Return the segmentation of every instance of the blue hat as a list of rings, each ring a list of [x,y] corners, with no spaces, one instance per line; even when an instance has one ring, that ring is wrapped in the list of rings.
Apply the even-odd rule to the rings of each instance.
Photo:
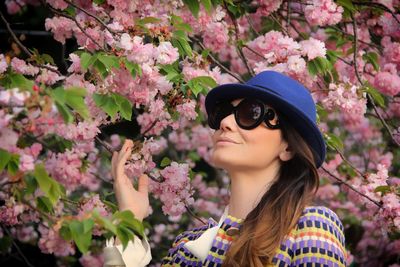
[[[311,148],[314,155],[317,168],[321,166],[325,158],[326,148],[322,134],[316,124],[316,107],[309,91],[301,84],[295,80],[278,72],[272,71],[264,71],[252,78],[244,84],[237,83],[231,84],[224,84],[216,87],[207,94],[205,101],[206,112],[209,113],[212,107],[220,100],[231,100],[246,97],[253,97],[269,103],[287,118],[288,122],[297,130]]]

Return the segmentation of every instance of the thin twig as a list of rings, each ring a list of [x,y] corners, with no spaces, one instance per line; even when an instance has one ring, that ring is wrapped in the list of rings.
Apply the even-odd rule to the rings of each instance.
[[[352,3],[356,5],[362,5],[375,7],[390,13],[395,20],[400,24],[400,22],[395,13],[389,9],[389,8],[384,5],[380,3],[372,2],[359,2],[353,1]]]
[[[208,57],[210,57],[212,61],[216,64],[227,73],[241,83],[244,83],[244,81],[242,78],[231,71],[226,67],[217,59],[210,53],[209,52]],[[205,50],[206,48],[204,44],[200,41],[194,38],[191,38],[196,42],[197,42],[202,50]]]
[[[357,30],[357,26],[356,21],[353,14],[351,12],[350,15],[352,20],[353,26],[354,41],[353,46],[354,53],[353,56],[354,68],[356,76],[359,82],[363,87],[365,85],[364,84],[358,71],[357,61],[358,45]],[[387,131],[391,137],[392,141],[398,146],[400,146],[400,144],[394,137],[392,132],[384,119],[379,112],[374,101],[372,97],[367,92],[367,97],[373,108],[375,112],[379,118],[384,127]]]
[[[106,23],[101,20],[100,18],[95,15],[92,14],[83,8],[78,6],[79,5],[74,4],[73,2],[68,0],[63,0],[66,2],[77,9],[78,9],[87,15],[93,18],[97,21],[103,26],[110,32],[115,34],[119,34],[119,33],[109,28]]]
[[[10,34],[19,47],[30,57],[33,57],[33,54],[22,44],[13,31],[10,26],[8,22],[3,15],[3,14],[0,10],[0,15],[2,20],[6,26],[7,29]]]
[[[28,267],[35,267],[34,265],[29,262],[29,261],[25,256],[22,251],[17,244],[12,236],[10,231],[4,226],[1,226],[1,227],[7,234],[7,235],[11,237],[12,243],[15,248],[16,249],[18,254],[21,256],[25,263]]]
[[[239,40],[239,32],[238,25],[236,19],[230,10],[227,8],[226,3],[224,3],[226,11],[230,17],[232,21],[234,26],[235,34],[236,44],[238,44]],[[250,68],[249,64],[244,54],[243,55],[242,47],[239,45],[236,45],[236,47],[240,57],[245,65],[250,75],[253,76],[255,75],[254,71]]]
[[[382,205],[376,201],[372,199],[368,196],[363,193],[360,192],[347,182],[341,179],[332,173],[324,167],[321,167],[328,175],[336,180],[340,183],[345,185],[352,190],[358,194],[366,198],[376,205],[380,208],[382,208]]]
[[[204,221],[199,217],[190,209],[186,203],[185,202],[185,207],[189,215],[190,215],[201,222],[201,223],[206,224],[206,222]]]
[[[17,44],[24,52],[27,55],[31,58],[34,58],[34,56],[22,43],[15,34],[11,28],[8,22],[5,18],[2,12],[0,10],[0,16],[2,20],[6,26],[8,32],[9,32],[13,39]],[[32,65],[42,68],[47,69],[51,71],[55,72],[59,75],[62,76],[62,75],[58,70],[51,66],[44,65],[35,63],[32,63]]]
[[[82,33],[90,39],[93,43],[99,47],[99,49],[104,49],[105,51],[109,50],[105,47],[102,47],[95,39],[86,32],[80,24],[75,17],[71,16],[59,11],[58,10],[53,8],[54,7],[49,6],[50,10],[54,13],[58,15],[69,19],[73,21],[74,21],[77,26],[82,32]]]
[[[340,155],[341,159],[353,169],[362,177],[365,179],[367,179],[367,176],[357,168],[349,161],[348,161],[340,150],[335,147],[336,152]]]
[[[264,59],[265,60],[269,60],[266,58],[261,54],[250,47],[246,45],[242,46],[245,48],[246,48],[252,52],[256,55]]]

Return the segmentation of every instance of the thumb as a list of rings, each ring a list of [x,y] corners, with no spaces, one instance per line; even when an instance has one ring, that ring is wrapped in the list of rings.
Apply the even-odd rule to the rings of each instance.
[[[144,174],[143,174],[139,177],[138,182],[138,191],[143,193],[148,194],[149,180],[149,179],[148,175]]]

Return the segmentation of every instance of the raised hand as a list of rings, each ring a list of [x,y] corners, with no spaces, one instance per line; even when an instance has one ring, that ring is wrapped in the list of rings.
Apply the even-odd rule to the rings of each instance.
[[[149,183],[149,178],[146,174],[142,174],[139,178],[138,183],[138,189],[135,189],[131,181],[128,177],[125,172],[125,164],[131,155],[133,146],[132,140],[126,139],[123,146],[119,152],[114,151],[112,158],[112,175],[114,179],[114,189],[118,205],[120,211],[131,210],[137,219],[142,221],[148,215],[149,205],[148,189]]]

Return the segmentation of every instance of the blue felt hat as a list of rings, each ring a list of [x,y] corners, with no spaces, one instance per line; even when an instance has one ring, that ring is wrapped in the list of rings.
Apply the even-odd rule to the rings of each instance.
[[[237,83],[231,84],[223,84],[212,89],[207,95],[205,101],[205,107],[208,114],[212,108],[218,101],[225,100],[232,100],[237,98],[252,97],[256,98],[268,103],[284,115],[286,119],[300,134],[311,148],[314,155],[317,168],[320,167],[325,159],[326,147],[322,134],[316,124],[316,107],[309,91],[301,84],[295,80],[278,72],[272,71],[264,71],[249,80],[244,84]]]

